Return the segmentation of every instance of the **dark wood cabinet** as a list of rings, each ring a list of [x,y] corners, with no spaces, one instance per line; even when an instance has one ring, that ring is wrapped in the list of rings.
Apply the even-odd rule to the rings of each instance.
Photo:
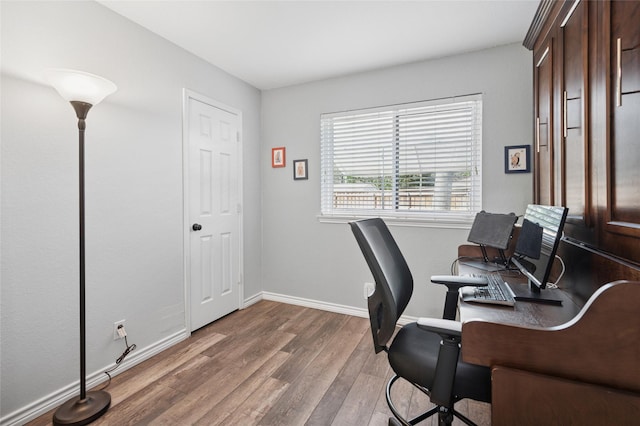
[[[535,201],[540,204],[562,205],[569,208],[569,221],[583,225],[589,224],[589,156],[587,114],[589,92],[587,87],[588,63],[588,15],[585,4],[572,2],[565,4],[558,3],[558,20],[549,27],[545,37],[534,46],[534,87],[536,114],[535,133],[535,172],[534,187]]]
[[[558,20],[548,30],[542,41],[536,43],[534,51],[535,135],[535,174],[534,187],[535,201],[541,204],[562,205],[569,208],[569,221],[586,226],[590,221],[589,153],[587,116],[588,100],[587,80],[588,72],[588,14],[583,3],[558,4]]]
[[[536,167],[535,180],[535,200],[537,204],[554,205],[554,151],[553,136],[552,132],[553,126],[553,45],[554,39],[550,38],[541,46],[544,48],[534,54],[535,66],[534,70],[535,110],[536,119],[535,126],[535,142],[534,163]]]
[[[589,175],[588,118],[586,114],[587,105],[588,45],[588,15],[584,2],[570,4],[571,8],[566,12],[558,30],[559,49],[558,62],[560,109],[560,124],[557,129],[560,142],[559,153],[560,174],[556,184],[561,196],[555,199],[556,203],[569,208],[568,220],[588,226],[590,217],[588,208],[590,197]]]
[[[640,1],[574,0],[560,1],[542,0],[524,42],[525,46],[533,51],[534,87],[534,199],[536,203],[562,205],[570,208],[564,234],[572,243],[571,248],[564,242],[564,251],[567,256],[589,257],[595,252],[612,259],[617,259],[634,270],[640,269]],[[582,259],[569,258],[564,261],[583,264]],[[581,253],[581,247],[589,250],[589,254]],[[623,273],[611,279],[624,279]],[[587,276],[597,277],[602,275],[594,273]],[[596,287],[604,283],[590,283]]]
[[[610,126],[607,169],[607,192],[606,209],[607,231],[623,235],[640,237],[640,1],[617,1],[609,3],[610,26],[609,49],[609,90]]]

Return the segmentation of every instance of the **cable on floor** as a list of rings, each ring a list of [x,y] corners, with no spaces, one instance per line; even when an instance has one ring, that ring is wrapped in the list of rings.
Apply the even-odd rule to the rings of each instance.
[[[104,390],[110,385],[112,378],[111,373],[117,369],[128,355],[131,352],[136,349],[136,344],[129,345],[126,334],[124,337],[126,349],[125,350],[120,357],[116,359],[116,365],[109,369],[104,372],[108,377],[108,382],[99,390]]]

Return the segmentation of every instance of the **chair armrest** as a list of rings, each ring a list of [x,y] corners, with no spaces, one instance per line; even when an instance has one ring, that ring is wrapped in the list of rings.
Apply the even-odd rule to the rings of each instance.
[[[486,277],[461,276],[451,275],[432,275],[431,278],[431,282],[446,285],[449,290],[457,290],[461,287],[468,286],[487,286],[487,281]]]
[[[442,336],[451,336],[460,337],[462,333],[462,323],[455,321],[442,319],[430,318],[418,318],[417,323],[419,328],[436,333]]]
[[[487,279],[483,277],[461,276],[451,275],[435,275],[430,277],[433,283],[446,285],[447,291],[443,313],[443,319],[453,320],[456,316],[456,313],[459,288],[467,286],[487,286]]]

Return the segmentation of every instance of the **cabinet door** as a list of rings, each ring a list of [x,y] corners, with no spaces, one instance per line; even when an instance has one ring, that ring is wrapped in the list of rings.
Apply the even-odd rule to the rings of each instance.
[[[610,6],[610,66],[609,105],[611,118],[608,150],[607,179],[607,231],[640,238],[640,1],[611,1]]]
[[[589,164],[587,112],[588,93],[586,78],[588,71],[587,45],[588,41],[588,15],[585,2],[573,3],[574,7],[569,10],[562,21],[559,33],[559,41],[562,59],[559,64],[561,79],[560,120],[558,156],[557,160],[560,165],[560,177],[556,186],[561,193],[556,199],[560,204],[569,208],[569,221],[589,223]]]
[[[554,201],[553,132],[553,46],[554,40],[551,36],[538,52],[534,52],[535,67],[534,72],[535,114],[535,168],[534,185],[535,203],[551,205]]]

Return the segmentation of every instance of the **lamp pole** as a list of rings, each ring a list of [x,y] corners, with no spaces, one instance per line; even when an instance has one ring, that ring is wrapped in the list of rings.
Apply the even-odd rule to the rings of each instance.
[[[80,400],[86,399],[86,364],[86,302],[85,257],[85,212],[84,163],[84,137],[86,125],[85,119],[92,105],[84,102],[74,101],[70,101],[76,113],[78,119],[79,141],[79,263],[80,307]]]
[[[80,338],[80,392],[79,396],[72,398],[59,407],[56,411],[53,418],[53,425],[58,426],[67,425],[73,425],[77,426],[89,424],[106,413],[112,400],[110,394],[103,390],[86,392],[86,292],[85,269],[85,163],[84,158],[86,118],[91,107],[116,90],[116,86],[110,81],[91,74],[70,70],[49,70],[47,77],[48,81],[56,88],[62,97],[69,101],[74,109],[78,120],[79,142],[79,294],[80,314],[79,318]]]

